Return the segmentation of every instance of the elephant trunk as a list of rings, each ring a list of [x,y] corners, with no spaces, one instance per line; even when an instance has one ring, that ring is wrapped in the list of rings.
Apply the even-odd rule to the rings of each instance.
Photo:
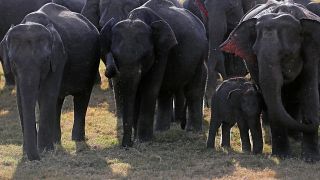
[[[38,79],[28,76],[24,76],[22,79],[18,79],[17,90],[18,95],[19,111],[21,122],[23,126],[23,128],[22,126],[23,132],[24,148],[27,154],[29,160],[39,160],[40,158],[37,149],[37,136],[35,116],[35,107],[37,99],[38,93],[39,81],[40,81],[39,77]]]
[[[138,87],[140,80],[141,76],[138,69],[136,68],[131,68],[129,67],[127,71],[124,70],[120,73],[113,79],[117,110],[118,118],[122,119],[123,127],[123,133],[122,146],[126,147],[131,146],[133,145],[132,140],[132,130],[134,123],[134,118],[137,117],[135,113],[136,111],[136,106],[140,104],[137,103],[137,97]]]
[[[270,57],[272,56],[276,56],[275,53],[268,53],[264,52],[258,56],[259,64],[259,84],[261,88],[264,100],[267,106],[267,110],[270,120],[279,122],[288,128],[293,130],[297,130],[305,132],[315,132],[315,127],[311,125],[302,124],[291,117],[285,109],[282,100],[281,96],[283,83],[283,77],[282,75],[280,61],[276,61],[278,57]],[[273,62],[279,62],[277,63],[271,63]]]

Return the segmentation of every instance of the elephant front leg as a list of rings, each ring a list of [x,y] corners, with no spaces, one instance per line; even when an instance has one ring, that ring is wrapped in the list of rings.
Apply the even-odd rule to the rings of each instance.
[[[242,151],[245,152],[251,152],[251,145],[249,135],[249,127],[247,123],[242,120],[244,119],[242,119],[237,123],[240,131],[240,135],[242,147]]]
[[[154,90],[149,90],[151,91],[144,91],[144,93],[141,93],[142,97],[141,96],[140,107],[139,116],[137,128],[138,140],[141,142],[149,141],[152,139],[153,135],[153,129],[154,117],[156,100],[157,96]]]
[[[170,129],[171,120],[173,111],[173,102],[172,95],[167,93],[160,93],[159,97],[158,98],[158,103],[157,118],[155,126],[155,130],[158,131],[165,131]]]
[[[46,93],[42,92],[41,91],[39,98],[40,119],[38,137],[38,147],[41,153],[42,152],[46,150],[52,150],[54,149],[53,142],[53,132],[54,122],[56,119],[56,110],[57,96],[51,96]]]
[[[188,84],[185,92],[188,111],[188,120],[186,128],[187,131],[202,131],[203,111],[203,99],[205,91],[205,87],[207,74],[207,70],[205,65],[206,64],[202,63],[197,67],[197,69],[193,78]]]
[[[251,133],[253,143],[253,147],[252,152],[255,154],[262,153],[263,147],[263,143],[262,130],[260,121],[260,117],[256,118],[253,118],[253,120],[249,122],[248,121],[250,131]]]
[[[210,126],[209,131],[207,142],[207,148],[211,148],[215,149],[215,143],[216,135],[220,126],[221,126],[221,120],[219,116],[218,117],[217,113],[213,113],[213,111],[211,111],[212,117],[210,122]]]
[[[56,120],[54,121],[53,130],[53,142],[59,144],[61,144],[61,124],[60,126],[61,116],[62,108],[64,101],[65,98],[63,97],[59,97],[57,101],[56,112]]]
[[[77,141],[84,141],[85,139],[85,118],[87,110],[88,105],[90,98],[91,91],[80,95],[74,96],[74,123],[72,131],[72,140]]]
[[[275,122],[274,123],[271,119],[270,124],[271,131],[272,137],[272,154],[281,158],[285,158],[289,156],[291,152],[290,151],[289,141],[288,136],[287,128],[279,123]]]

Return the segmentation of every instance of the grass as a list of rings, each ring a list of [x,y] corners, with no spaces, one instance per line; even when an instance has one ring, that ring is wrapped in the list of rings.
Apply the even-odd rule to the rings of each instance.
[[[308,164],[296,158],[292,159],[281,160],[270,156],[270,146],[265,146],[263,155],[253,155],[241,153],[239,133],[237,129],[233,127],[232,136],[232,150],[219,148],[215,151],[206,149],[205,145],[208,129],[208,121],[210,117],[210,109],[205,109],[204,133],[188,133],[181,130],[177,124],[172,124],[171,130],[163,133],[156,133],[153,141],[149,143],[136,143],[133,148],[126,150],[120,147],[120,139],[122,132],[121,124],[117,120],[114,114],[115,109],[112,91],[107,85],[107,81],[103,76],[103,82],[101,86],[96,86],[93,91],[86,119],[86,134],[87,140],[84,144],[71,141],[71,129],[73,124],[72,99],[68,98],[64,106],[61,125],[62,129],[62,145],[56,147],[56,151],[43,153],[41,161],[29,162],[22,154],[22,137],[20,125],[15,99],[15,90],[4,87],[3,75],[0,71],[1,80],[0,85],[0,179],[212,179],[272,179],[276,178],[285,179],[316,179],[320,177],[320,163]],[[300,148],[296,145],[294,149],[298,158]]]

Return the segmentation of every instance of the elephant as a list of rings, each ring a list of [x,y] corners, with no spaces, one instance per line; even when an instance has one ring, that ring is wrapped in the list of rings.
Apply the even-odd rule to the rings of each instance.
[[[320,16],[320,2],[312,2],[310,3],[305,7],[308,9],[308,10],[319,16]]]
[[[99,55],[100,51],[99,47],[99,32],[87,19],[80,14],[69,11],[67,8],[53,3],[48,3],[38,10],[27,15],[19,25],[13,27],[9,30],[0,44],[1,56],[4,61],[4,67],[7,72],[12,72],[16,78],[17,98],[17,102],[23,134],[23,148],[27,155],[29,160],[40,160],[39,151],[54,149],[53,143],[59,142],[61,139],[60,118],[61,110],[65,96],[70,95],[74,96],[74,124],[72,134],[72,139],[78,141],[83,141],[85,138],[85,116],[96,73],[98,69]],[[36,130],[35,117],[35,107],[38,101],[40,113],[39,131]]]
[[[183,8],[187,9],[195,15],[202,21],[206,28],[207,28],[208,14],[208,13],[204,4],[204,0],[185,0],[183,3]]]
[[[320,53],[320,37],[318,33],[320,30],[320,18],[309,11],[303,6],[290,1],[278,2],[270,0],[265,4],[257,7],[251,11],[243,18],[241,22],[233,31],[228,38],[220,47],[224,51],[235,54],[244,59],[254,81],[260,87],[266,106],[266,111],[270,124],[272,139],[272,154],[281,157],[285,157],[290,155],[290,148],[288,138],[288,130],[296,130],[302,133],[302,156],[305,160],[310,161],[319,160],[318,137],[318,131],[319,119],[318,115],[319,103],[318,80],[318,68]]]
[[[86,0],[52,0],[52,2],[60,5],[64,6],[70,10],[74,12],[81,13],[82,10],[86,2]]]
[[[9,29],[12,24],[19,24],[24,17],[25,15],[38,9],[43,5],[49,2],[51,2],[51,0],[27,0],[29,1],[21,0],[9,0],[11,1],[4,0],[0,0],[0,17],[1,15],[2,19],[0,22],[0,40],[1,38],[2,40],[6,33]],[[4,71],[5,80],[5,84],[8,85],[14,85],[14,76],[8,72]],[[3,64],[2,59],[0,59],[0,60],[3,66]]]
[[[223,79],[227,79],[231,77],[240,76],[244,76],[248,73],[245,65],[243,60],[230,54],[224,53],[219,50],[219,46],[228,36],[230,32],[234,29],[246,12],[253,8],[256,4],[265,3],[267,0],[228,0],[224,1],[216,0],[206,0],[204,3],[208,13],[209,56],[207,65],[208,67],[208,78],[206,94],[206,104],[209,108],[211,105],[211,100],[215,90],[218,76],[216,72],[220,73]]]
[[[128,18],[117,23],[112,19],[103,27],[100,33],[102,45],[106,56],[113,56],[112,61],[108,65],[107,77],[112,79],[114,86],[115,97],[118,116],[123,122],[123,133],[122,146],[127,147],[132,146],[132,129],[134,129],[134,137],[141,142],[150,141],[153,136],[154,117],[156,101],[158,105],[155,129],[162,132],[170,127],[172,113],[172,99],[177,95],[177,106],[182,106],[183,113],[186,114],[184,109],[188,109],[188,119],[186,130],[201,131],[203,115],[202,108],[202,103],[205,89],[206,71],[205,61],[207,56],[207,50],[208,46],[205,29],[200,20],[187,10],[175,7],[172,2],[160,0],[150,0],[142,6],[130,12]]]
[[[249,129],[251,134],[253,142],[253,146],[252,150],[253,154],[262,153],[263,147],[262,128],[261,130],[260,116],[262,111],[263,103],[262,97],[253,83],[244,78],[241,77],[237,78],[232,78],[225,81],[218,87],[214,96],[212,100],[212,106],[211,111],[212,113],[208,138],[207,143],[208,148],[215,148],[215,138],[218,130],[222,123],[222,141],[221,146],[226,147],[230,147],[230,129],[237,123],[240,133],[242,147],[242,151],[251,152],[251,145],[249,135]]]

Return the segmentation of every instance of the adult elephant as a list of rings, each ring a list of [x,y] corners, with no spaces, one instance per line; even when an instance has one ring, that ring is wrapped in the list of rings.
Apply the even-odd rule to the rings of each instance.
[[[82,10],[86,2],[86,0],[52,0],[52,2],[60,5],[64,6],[70,10],[74,12],[81,13]]]
[[[206,74],[206,70],[204,62],[207,55],[207,41],[205,29],[200,20],[187,10],[175,7],[170,1],[157,0],[150,0],[141,7],[134,10],[129,14],[129,18],[115,24],[113,20],[109,21],[103,28],[101,32],[101,40],[107,57],[109,50],[114,58],[114,62],[108,65],[111,71],[107,71],[107,77],[113,78],[115,96],[117,108],[123,123],[124,134],[122,142],[123,146],[132,146],[132,129],[134,126],[136,138],[141,141],[150,141],[153,135],[153,126],[156,102],[158,100],[158,111],[156,125],[156,130],[167,130],[170,126],[172,111],[172,100],[175,95],[181,95],[186,98],[185,106],[188,109],[189,119],[186,129],[198,131],[202,130],[202,104],[205,86]]]
[[[259,6],[247,14],[240,23],[230,35],[228,39],[222,46],[222,50],[235,54],[245,59],[248,68],[253,79],[261,89],[267,108],[267,114],[269,118],[272,136],[272,154],[280,156],[288,156],[290,152],[288,137],[288,130],[297,130],[303,132],[302,147],[302,155],[308,160],[319,160],[318,139],[318,126],[319,122],[318,110],[319,106],[318,79],[318,66],[320,54],[320,37],[318,33],[320,30],[320,18],[309,11],[304,6],[288,1],[282,2],[270,1],[263,5]]]
[[[12,24],[18,24],[21,22],[25,15],[38,9],[43,5],[46,3],[51,2],[51,0],[27,0],[29,1],[23,0],[9,0],[11,1],[4,0],[0,0],[0,15],[2,19],[0,22],[0,39],[2,39]],[[4,71],[5,81],[6,85],[14,85],[14,79],[13,75],[8,72]],[[0,59],[1,63],[3,59]]]
[[[17,82],[17,101],[23,134],[24,150],[30,160],[36,160],[40,159],[37,148],[38,147],[40,151],[53,149],[53,142],[59,142],[61,137],[60,122],[61,109],[65,96],[70,95],[74,95],[74,124],[72,134],[72,139],[78,141],[84,140],[85,132],[85,117],[88,104],[96,73],[98,69],[99,55],[99,32],[86,18],[79,14],[70,11],[64,7],[53,3],[50,3],[45,5],[37,11],[29,14],[25,17],[21,24],[13,27],[9,30],[0,45],[1,49],[1,56],[4,61],[4,67],[6,71],[13,73]],[[40,115],[39,132],[36,131],[35,118],[35,103],[39,103]]]
[[[243,60],[232,55],[227,53],[223,53],[219,48],[219,45],[227,38],[229,34],[237,25],[240,21],[244,14],[252,8],[257,4],[261,4],[266,2],[266,0],[228,0],[224,1],[216,0],[206,0],[204,3],[206,8],[208,12],[208,25],[209,47],[208,72],[208,78],[206,94],[206,101],[208,106],[211,106],[211,99],[216,87],[217,75],[216,71],[222,75],[223,79],[227,79],[231,77],[238,76],[244,76],[247,74],[247,70],[243,61]]]

